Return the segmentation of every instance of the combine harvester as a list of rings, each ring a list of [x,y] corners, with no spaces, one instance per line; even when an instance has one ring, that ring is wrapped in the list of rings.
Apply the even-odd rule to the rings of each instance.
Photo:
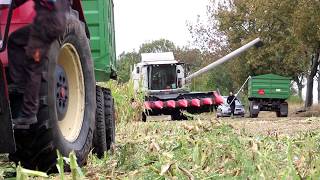
[[[215,91],[211,92],[191,92],[186,86],[191,80],[236,57],[250,48],[254,46],[259,46],[262,44],[261,40],[258,38],[245,45],[225,56],[209,65],[190,75],[186,76],[185,64],[175,60],[174,56],[172,52],[162,53],[147,53],[141,55],[141,62],[135,65],[132,72],[132,76],[134,83],[134,87],[136,92],[141,90],[146,93],[144,105],[145,110],[142,117],[142,121],[146,121],[147,117],[148,116],[171,115],[171,120],[180,120],[187,119],[185,115],[181,112],[186,111],[192,114],[198,114],[206,112],[212,112],[215,107],[223,103],[223,99],[219,93]]]

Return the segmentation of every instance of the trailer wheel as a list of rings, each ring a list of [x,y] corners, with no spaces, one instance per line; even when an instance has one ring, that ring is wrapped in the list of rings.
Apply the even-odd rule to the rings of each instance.
[[[106,145],[108,151],[115,142],[115,111],[114,102],[110,89],[102,89],[104,98],[104,109],[105,123],[106,141]]]
[[[105,109],[104,95],[102,89],[102,88],[97,86],[96,89],[96,115],[95,120],[96,118],[95,125],[95,129],[93,137],[93,141],[94,151],[97,155],[100,159],[101,158],[104,156],[104,152],[107,151],[107,140],[106,142],[107,136],[106,131],[105,112],[104,113]]]
[[[89,43],[85,31],[84,24],[80,22],[76,12],[72,11],[67,14],[67,26],[64,35],[57,41],[52,44],[46,59],[43,59],[46,65],[43,75],[40,93],[40,105],[38,115],[38,123],[32,126],[30,130],[16,130],[15,134],[17,146],[17,150],[14,154],[10,154],[10,159],[21,164],[26,168],[44,171],[56,170],[55,167],[58,149],[63,156],[67,157],[70,152],[74,151],[76,155],[79,166],[86,164],[87,156],[91,149],[95,122],[96,98],[94,72]]]
[[[277,117],[288,117],[288,103],[284,102],[285,103],[281,103],[279,107],[279,109],[276,113]]]
[[[252,114],[250,111],[250,118],[257,118],[258,116],[258,114]]]
[[[250,115],[249,113],[250,118],[257,118],[259,113],[259,109],[254,109],[254,106],[257,105],[254,101],[250,101],[249,104],[249,111]]]

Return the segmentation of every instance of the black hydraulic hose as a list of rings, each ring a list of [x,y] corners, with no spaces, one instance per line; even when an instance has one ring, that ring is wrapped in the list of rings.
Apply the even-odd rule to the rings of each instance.
[[[9,34],[10,26],[13,13],[13,9],[14,5],[12,4],[14,3],[13,1],[10,5],[8,15],[5,29],[4,38],[2,42],[2,46],[0,50],[0,52],[3,52],[6,48]]]

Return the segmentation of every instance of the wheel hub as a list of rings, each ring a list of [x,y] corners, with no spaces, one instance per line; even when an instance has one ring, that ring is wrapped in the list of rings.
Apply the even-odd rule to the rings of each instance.
[[[70,142],[74,142],[79,137],[82,127],[84,121],[85,101],[85,90],[84,77],[81,64],[81,60],[79,55],[74,45],[67,43],[62,46],[58,57],[58,61],[56,69],[56,103],[57,115],[59,120],[58,123],[60,131],[66,140]]]
[[[68,107],[68,100],[69,96],[68,85],[68,80],[64,68],[59,65],[57,65],[56,70],[56,80],[57,84],[56,85],[56,105],[58,116],[59,121],[60,121],[65,117]]]

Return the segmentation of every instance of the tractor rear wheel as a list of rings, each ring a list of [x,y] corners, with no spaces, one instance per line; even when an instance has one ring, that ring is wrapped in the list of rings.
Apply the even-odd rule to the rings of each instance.
[[[43,59],[46,65],[44,69],[40,94],[40,105],[38,115],[38,123],[34,125],[28,130],[16,130],[15,135],[17,147],[17,151],[10,155],[11,160],[21,163],[25,168],[47,171],[56,170],[55,166],[57,155],[57,149],[66,158],[70,152],[74,151],[77,157],[77,161],[80,166],[86,164],[87,156],[91,149],[95,122],[96,99],[95,80],[93,66],[88,38],[87,38],[84,25],[79,19],[76,11],[72,11],[67,14],[67,26],[63,37],[53,43],[50,48],[47,58]]]

